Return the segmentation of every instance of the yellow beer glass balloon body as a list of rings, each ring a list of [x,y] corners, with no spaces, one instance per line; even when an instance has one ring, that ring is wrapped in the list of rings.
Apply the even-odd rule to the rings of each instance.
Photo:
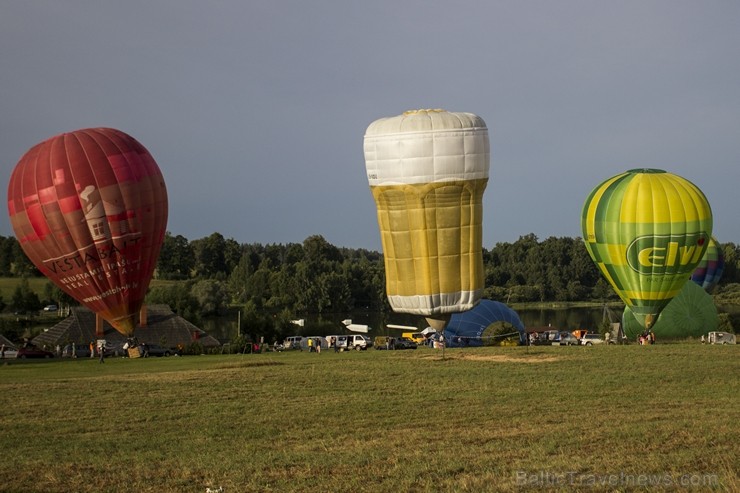
[[[488,181],[490,154],[487,127],[481,117],[468,113],[454,113],[441,110],[419,110],[375,121],[368,128],[363,142],[368,180],[376,204],[385,262],[387,296],[394,311],[429,316],[457,313],[472,308],[480,299],[484,285],[482,254],[482,197]]]

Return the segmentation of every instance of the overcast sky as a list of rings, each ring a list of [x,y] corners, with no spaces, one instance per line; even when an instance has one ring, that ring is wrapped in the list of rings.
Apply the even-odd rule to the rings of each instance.
[[[484,201],[484,247],[532,233],[542,240],[551,236],[580,236],[580,208],[591,189],[610,176],[635,167],[658,167],[690,179],[704,191],[713,207],[717,240],[740,242],[740,2],[733,0],[538,1],[266,0],[125,0],[5,0],[0,7],[0,177],[6,188],[12,168],[31,146],[54,135],[81,128],[105,126],[125,130],[148,148],[164,173],[170,204],[168,231],[192,240],[218,232],[241,243],[299,243],[312,234],[322,235],[333,245],[381,250],[375,208],[365,174],[362,137],[371,121],[420,107],[477,113],[487,122],[491,143],[491,174]],[[0,235],[13,235],[6,212],[0,216]]]

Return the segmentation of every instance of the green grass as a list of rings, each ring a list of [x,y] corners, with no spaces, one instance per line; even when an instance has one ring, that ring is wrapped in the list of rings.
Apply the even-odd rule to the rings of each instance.
[[[443,361],[440,352],[427,349],[413,351],[311,354],[304,352],[149,359],[109,359],[103,366],[95,360],[15,362],[0,367],[0,406],[2,413],[0,491],[89,492],[161,491],[204,492],[207,487],[223,486],[227,492],[340,491],[518,491],[527,485],[534,489],[609,491],[633,491],[645,481],[660,481],[657,490],[674,490],[669,482],[700,481],[717,491],[739,491],[737,458],[740,454],[737,347],[672,344],[647,347],[626,346],[448,349]]]
[[[9,303],[12,299],[15,290],[21,283],[21,278],[16,278],[0,277],[0,295],[5,302],[5,303]],[[50,281],[45,277],[27,277],[30,289],[38,295],[40,299],[43,299],[43,295],[45,287]]]
[[[5,302],[9,303],[17,286],[20,285],[21,278],[13,277],[0,277],[0,294]],[[43,299],[45,286],[50,282],[46,277],[28,277],[29,287],[38,295],[40,299]],[[183,281],[152,280],[150,286],[152,287],[172,285]]]

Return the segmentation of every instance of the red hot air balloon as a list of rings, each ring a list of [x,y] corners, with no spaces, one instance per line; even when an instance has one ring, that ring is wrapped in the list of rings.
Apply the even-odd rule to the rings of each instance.
[[[93,128],[80,130],[55,136],[33,147],[22,157],[11,175],[8,193],[8,208],[11,222],[22,249],[39,270],[68,294],[96,313],[125,335],[131,335],[135,327],[135,318],[141,307],[157,260],[165,232],[168,212],[166,187],[160,169],[145,147],[132,137],[118,130],[107,128]]]

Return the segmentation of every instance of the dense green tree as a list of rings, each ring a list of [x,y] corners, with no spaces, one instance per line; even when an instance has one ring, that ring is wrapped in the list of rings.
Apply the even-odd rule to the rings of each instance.
[[[192,296],[196,299],[200,306],[201,313],[205,316],[212,315],[219,315],[226,306],[229,301],[228,295],[228,291],[224,282],[213,279],[204,279],[194,283],[191,290]]]
[[[738,283],[740,282],[740,247],[732,243],[726,243],[722,245],[722,250],[724,258],[724,268],[720,282],[721,284]]]
[[[0,276],[5,277],[13,276],[12,266],[15,261],[15,254],[14,243],[18,243],[14,237],[8,237],[0,236]]]
[[[250,301],[246,303],[242,310],[241,321],[241,332],[247,335],[249,339],[256,342],[263,338],[268,343],[276,339],[278,331],[271,315],[262,310]]]
[[[214,233],[209,236],[192,242],[191,244],[195,255],[195,273],[196,277],[205,278],[225,278],[228,273],[226,257],[227,246],[227,242],[223,236],[219,233]]]
[[[150,304],[163,304],[167,305],[176,313],[193,323],[197,323],[200,318],[201,310],[199,303],[191,293],[192,282],[182,282],[169,285],[154,287],[147,293],[146,302]]]
[[[16,287],[13,293],[10,306],[13,311],[24,313],[39,310],[41,307],[41,303],[37,294],[31,289],[27,278],[24,277]]]
[[[39,277],[41,274],[25,254],[22,249],[19,242],[12,238],[10,242],[11,255],[13,259],[11,266],[11,274],[20,277]]]
[[[179,283],[177,288],[154,288],[146,300],[166,303],[186,318],[208,313],[217,313],[233,303],[264,311],[270,321],[279,314],[343,312],[361,308],[367,310],[388,310],[382,253],[360,249],[338,248],[319,235],[308,236],[303,243],[275,244],[240,244],[217,233],[194,241],[167,232],[165,236],[156,272],[158,279],[210,281],[199,285],[195,282]],[[485,279],[484,297],[504,302],[563,301],[611,301],[619,299],[613,289],[606,283],[591,259],[581,239],[551,237],[541,241],[532,233],[510,243],[503,242],[483,251]],[[0,275],[20,277],[24,273],[39,274],[28,261],[15,238],[0,236]],[[740,248],[732,242],[722,245],[726,268],[714,295],[724,300],[737,299],[735,286],[740,280]],[[70,300],[59,289],[46,286],[43,293],[44,302]],[[26,303],[22,293],[9,305]]]
[[[169,232],[166,232],[161,249],[157,265],[156,274],[158,278],[164,279],[181,280],[188,279],[193,271],[195,266],[195,258],[193,248],[186,238],[180,235],[174,236]]]

